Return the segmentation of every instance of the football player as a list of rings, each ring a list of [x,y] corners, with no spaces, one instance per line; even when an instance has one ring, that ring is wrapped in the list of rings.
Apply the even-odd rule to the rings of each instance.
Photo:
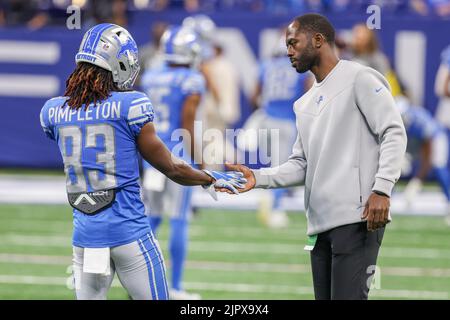
[[[286,57],[286,47],[282,37],[274,50],[272,57],[262,62],[260,68],[259,80],[252,98],[252,105],[256,108],[260,107],[262,109],[255,116],[262,119],[258,125],[258,129],[268,130],[268,150],[275,150],[276,154],[271,154],[272,165],[276,165],[286,162],[291,153],[296,137],[296,133],[295,114],[292,107],[294,102],[306,91],[305,88],[307,74],[300,74],[292,70],[291,64]],[[281,210],[281,200],[287,193],[289,189],[283,188],[270,190],[272,196],[262,198],[260,206],[259,215],[263,222],[269,226],[275,228],[286,227],[288,222],[287,214]],[[271,139],[270,130],[278,130],[279,134],[279,139]]]
[[[429,111],[422,107],[412,105],[407,98],[401,96],[396,98],[396,103],[400,110],[407,134],[408,138],[408,145],[407,152],[414,156],[419,154],[420,160],[420,164],[412,179],[408,183],[404,191],[404,195],[407,203],[409,206],[421,190],[423,181],[431,170],[432,170],[447,200],[448,204],[447,212],[449,213],[450,209],[450,173],[448,169],[448,139],[445,129],[438,121],[434,119]],[[448,213],[446,220],[450,225],[450,216]]]
[[[220,184],[232,190],[238,185],[240,178],[226,173],[206,172],[194,169],[185,162],[173,156],[157,136],[153,124],[154,112],[148,97],[143,93],[131,90],[139,71],[138,54],[136,44],[129,32],[122,27],[108,23],[97,25],[87,31],[75,57],[77,65],[67,81],[64,95],[47,101],[41,111],[40,118],[42,127],[47,136],[57,142],[63,159],[67,182],[68,201],[73,208],[74,227],[73,232],[73,267],[74,285],[77,299],[105,299],[116,271],[124,288],[132,299],[168,299],[168,292],[163,258],[157,241],[148,222],[140,195],[138,153],[156,168],[175,182],[186,185],[201,185],[211,189]]]
[[[142,88],[151,98],[154,108],[156,117],[155,122],[159,137],[173,153],[180,156],[184,161],[191,162],[195,157],[194,152],[195,148],[194,125],[197,110],[205,89],[205,81],[203,76],[197,69],[201,59],[201,46],[198,35],[192,29],[187,27],[174,26],[166,30],[161,40],[161,45],[166,66],[156,70],[149,70],[144,73],[142,80]],[[144,161],[145,174],[144,178],[145,200],[152,230],[156,231],[162,220],[162,215],[170,216],[170,230],[169,249],[171,261],[171,283],[170,298],[176,300],[193,300],[200,299],[200,295],[186,292],[182,286],[183,269],[187,253],[188,233],[188,221],[191,214],[191,200],[192,188],[181,186],[167,179],[150,165]],[[184,131],[180,131],[181,135],[175,134],[178,128],[184,130],[188,137],[179,141]]]
[[[240,116],[239,77],[235,66],[227,57],[224,43],[219,43],[220,33],[213,20],[206,15],[202,14],[195,14],[184,19],[182,25],[191,28],[199,35],[202,48],[202,61],[199,69],[205,78],[206,86],[206,91],[203,97],[199,110],[197,118],[202,120],[202,127],[204,131],[212,131],[221,132],[214,137],[214,151],[205,146],[205,151],[209,151],[203,156],[209,161],[205,161],[205,168],[213,170],[219,170],[223,168],[223,158],[233,162],[235,152],[233,144],[226,137],[226,129],[238,120]]]

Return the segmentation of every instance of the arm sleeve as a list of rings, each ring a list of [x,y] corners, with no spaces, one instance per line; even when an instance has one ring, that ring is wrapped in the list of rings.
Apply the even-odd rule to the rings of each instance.
[[[50,123],[48,117],[48,111],[47,104],[41,109],[40,116],[40,123],[43,130],[47,137],[53,140],[55,140],[55,136],[54,134],[53,127]]]
[[[149,122],[153,122],[154,116],[154,111],[151,103],[148,97],[144,93],[140,93],[131,100],[128,110],[126,110],[126,122],[129,127],[134,138],[137,138],[141,130],[145,124]]]
[[[300,134],[298,132],[296,141],[293,147],[293,151],[287,162],[279,166],[270,168],[264,168],[257,170],[252,170],[255,176],[256,182],[255,188],[278,188],[296,186],[304,184],[306,173],[307,163],[302,146]]]
[[[402,161],[406,150],[407,138],[405,130],[400,113],[390,92],[389,85],[382,75],[369,69],[363,69],[358,74],[356,78],[354,87],[357,105],[365,118],[373,134],[378,137],[380,145],[380,150],[378,162],[378,170],[375,176],[375,182],[372,188],[373,191],[378,191],[390,196],[394,185],[400,176]]]

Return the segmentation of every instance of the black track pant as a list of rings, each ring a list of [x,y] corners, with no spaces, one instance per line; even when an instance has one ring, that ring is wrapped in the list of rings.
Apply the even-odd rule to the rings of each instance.
[[[311,261],[315,296],[316,300],[342,299],[365,300],[368,298],[371,277],[374,273],[378,254],[384,233],[384,227],[373,232],[368,232],[366,223],[356,223],[338,227],[319,234],[314,248],[311,252]]]

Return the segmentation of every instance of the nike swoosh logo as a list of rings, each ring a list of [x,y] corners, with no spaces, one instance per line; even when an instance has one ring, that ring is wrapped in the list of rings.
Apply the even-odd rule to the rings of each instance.
[[[382,89],[382,87],[378,88],[380,89],[375,89],[376,94],[377,93],[381,91]]]

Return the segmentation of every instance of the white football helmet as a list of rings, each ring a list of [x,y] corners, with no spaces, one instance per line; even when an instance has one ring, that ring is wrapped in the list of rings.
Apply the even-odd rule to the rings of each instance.
[[[198,34],[190,28],[181,26],[172,26],[165,31],[161,39],[161,44],[164,54],[164,60],[170,63],[188,65],[192,67],[197,67],[200,61],[202,48],[200,42]]]
[[[120,89],[124,90],[131,89],[139,73],[140,68],[138,60],[138,51],[136,43],[128,31],[124,28],[114,24],[104,23],[93,27],[86,32],[81,43],[79,50],[75,58],[76,62],[85,62],[93,64],[112,72],[113,80],[117,84]]]
[[[212,19],[206,15],[202,14],[199,14],[187,17],[183,21],[182,25],[188,27],[192,29],[197,33],[198,33],[203,40],[208,40],[208,41],[212,40],[213,34],[216,28],[216,25]]]

